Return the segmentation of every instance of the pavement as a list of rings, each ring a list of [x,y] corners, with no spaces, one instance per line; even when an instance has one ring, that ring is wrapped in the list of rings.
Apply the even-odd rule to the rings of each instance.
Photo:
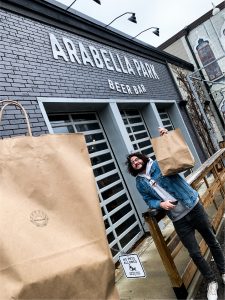
[[[116,270],[116,285],[120,296],[120,300],[147,300],[156,299],[161,300],[165,299],[168,300],[177,299],[175,294],[171,286],[170,280],[165,269],[151,236],[147,236],[132,252],[138,255],[146,274],[146,278],[127,279],[120,264]],[[206,299],[207,285],[198,271],[197,271],[188,289],[188,295],[187,299],[193,300],[196,299]],[[181,275],[189,258],[189,255],[183,246],[175,260],[175,265]],[[225,300],[224,294],[225,290],[213,260],[210,263],[217,274],[219,286],[218,293],[218,300]],[[165,218],[164,223],[165,223],[165,227],[161,229],[162,233],[165,238],[174,230],[171,221],[167,218]],[[218,231],[218,238],[220,241],[223,248],[225,250],[224,239],[224,220]],[[209,258],[210,254],[208,250],[208,255],[205,256]]]
[[[224,300],[225,298],[225,286],[222,282],[222,280],[219,274],[214,261],[212,258],[210,262],[211,267],[214,271],[216,275],[218,283],[218,300]],[[203,278],[200,283],[199,289],[198,287],[194,299],[196,300],[205,299],[205,292],[207,289],[207,283]],[[225,221],[224,221],[221,227],[221,230],[217,237],[219,241],[222,248],[223,249],[225,250]]]

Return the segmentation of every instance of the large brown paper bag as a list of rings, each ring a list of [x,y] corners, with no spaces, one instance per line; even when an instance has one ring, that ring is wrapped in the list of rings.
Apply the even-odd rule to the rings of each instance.
[[[114,282],[114,266],[107,242],[94,179],[83,134],[64,134],[62,135],[46,135],[38,137],[26,136],[0,140],[0,299],[6,300],[11,299],[99,299],[119,299]],[[17,106],[21,107],[18,103],[12,102]],[[4,107],[11,104],[7,102]]]
[[[180,172],[184,171],[193,167],[195,162],[193,156],[186,143],[183,137],[179,128],[170,131],[162,136],[151,139],[152,146],[161,171],[164,176],[176,174]]]

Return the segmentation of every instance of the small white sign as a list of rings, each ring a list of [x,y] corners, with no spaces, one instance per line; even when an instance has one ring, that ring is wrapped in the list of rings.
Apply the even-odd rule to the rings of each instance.
[[[146,277],[144,269],[137,254],[131,254],[129,255],[123,255],[119,257],[120,263],[121,263],[125,274],[127,278],[135,278]]]

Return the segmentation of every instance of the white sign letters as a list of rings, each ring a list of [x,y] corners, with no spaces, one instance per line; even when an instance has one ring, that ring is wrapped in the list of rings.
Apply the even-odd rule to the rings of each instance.
[[[111,81],[113,80],[108,79],[109,88],[118,92],[126,94],[142,94],[146,93],[146,90],[143,84],[136,85],[130,86],[131,85],[115,82]]]
[[[154,65],[135,59],[129,59],[125,56],[122,56],[118,54],[114,54],[107,50],[101,48],[99,50],[95,47],[91,45],[86,46],[81,42],[77,42],[75,45],[72,40],[64,37],[62,39],[63,47],[57,39],[54,34],[50,33],[49,35],[53,54],[53,57],[58,60],[62,58],[64,61],[69,62],[86,65],[90,65],[101,69],[105,68],[111,71],[115,71],[121,73],[132,75],[137,75],[141,77],[149,78],[159,80],[159,76],[155,70]]]

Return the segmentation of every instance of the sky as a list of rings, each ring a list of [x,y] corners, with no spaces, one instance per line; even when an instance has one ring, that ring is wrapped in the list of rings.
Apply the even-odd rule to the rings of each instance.
[[[125,33],[133,37],[140,33],[142,31],[150,27],[159,27],[160,31],[160,35],[159,37],[153,34],[151,29],[139,35],[137,38],[146,43],[155,47],[157,47],[175,34],[213,8],[211,0],[101,0],[101,5],[99,5],[92,0],[77,0],[72,7],[72,8],[97,20],[107,25],[109,23],[115,18],[124,13],[128,12],[132,12],[136,14],[137,24],[128,21],[129,14],[124,15],[112,23],[112,27]],[[60,2],[68,6],[74,1],[72,0],[52,0]],[[222,0],[213,0],[214,5],[224,2]]]

